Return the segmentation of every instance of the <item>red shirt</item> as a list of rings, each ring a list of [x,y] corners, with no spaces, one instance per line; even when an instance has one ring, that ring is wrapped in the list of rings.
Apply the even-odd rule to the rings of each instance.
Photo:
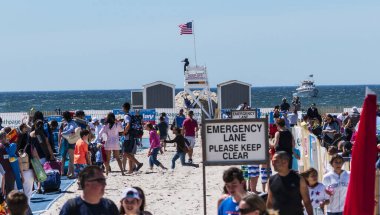
[[[183,123],[183,127],[185,135],[186,136],[194,136],[195,138],[195,128],[198,128],[198,124],[196,120],[195,119],[187,118],[186,118]]]

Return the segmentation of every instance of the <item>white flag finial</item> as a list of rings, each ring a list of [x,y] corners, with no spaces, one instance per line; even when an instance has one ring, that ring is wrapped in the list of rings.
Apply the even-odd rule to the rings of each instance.
[[[368,87],[366,87],[365,96],[370,95],[376,95],[376,93]]]

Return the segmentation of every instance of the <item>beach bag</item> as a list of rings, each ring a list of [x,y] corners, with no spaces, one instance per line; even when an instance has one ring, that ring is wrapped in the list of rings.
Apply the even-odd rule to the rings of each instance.
[[[42,182],[46,180],[47,179],[47,175],[46,174],[41,163],[40,163],[39,159],[35,158],[32,158],[31,161],[32,166],[34,170],[38,182]]]
[[[25,150],[28,145],[29,144],[27,144],[24,149],[20,149],[18,153],[22,164],[22,168],[23,170],[27,170],[30,169],[29,156],[25,151]]]
[[[75,132],[71,134],[67,135],[63,135],[63,139],[64,137],[68,142],[70,144],[74,144],[80,139],[80,135],[81,127],[77,127],[76,129],[75,127]]]
[[[60,193],[61,177],[60,172],[57,170],[50,170],[46,172],[47,177],[46,180],[41,183],[41,185],[44,191],[44,193],[54,191],[59,191]]]

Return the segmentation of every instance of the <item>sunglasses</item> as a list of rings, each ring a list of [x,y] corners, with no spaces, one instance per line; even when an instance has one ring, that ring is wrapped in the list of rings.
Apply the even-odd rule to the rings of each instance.
[[[256,211],[254,209],[250,208],[239,208],[239,211],[241,215],[247,214]]]
[[[86,181],[90,182],[97,182],[103,184],[107,183],[106,182],[106,178],[97,178],[88,180]]]

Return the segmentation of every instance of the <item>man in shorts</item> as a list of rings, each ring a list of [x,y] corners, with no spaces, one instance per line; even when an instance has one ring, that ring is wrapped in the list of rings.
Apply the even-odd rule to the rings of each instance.
[[[130,108],[130,104],[128,103],[124,103],[122,107],[125,114],[123,124],[124,122],[124,140],[122,145],[122,149],[123,157],[122,162],[123,170],[126,171],[127,158],[129,161],[129,169],[128,174],[132,174],[134,170],[135,171],[138,171],[143,165],[143,163],[139,162],[135,157],[135,155],[137,151],[136,138],[138,138],[134,136],[133,131],[131,134],[132,128],[132,122],[130,112],[129,114]]]
[[[196,134],[198,131],[199,130],[197,121],[193,118],[194,114],[193,111],[189,111],[188,116],[189,117],[185,119],[183,123],[183,128],[182,133],[183,131],[184,136],[188,141],[190,143],[189,147],[189,151],[188,153],[189,157],[189,161],[187,162],[191,163],[193,162],[192,157],[193,153],[193,149],[195,145],[196,139],[195,141]]]

